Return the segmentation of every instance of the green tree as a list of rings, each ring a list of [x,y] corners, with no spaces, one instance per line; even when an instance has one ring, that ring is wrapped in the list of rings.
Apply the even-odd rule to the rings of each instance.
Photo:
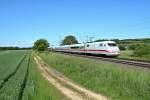
[[[61,43],[61,45],[65,45],[78,44],[78,41],[75,36],[69,35],[68,37],[67,35]]]
[[[41,39],[37,40],[34,44],[33,49],[35,50],[42,51],[46,50],[49,46],[49,44],[47,40],[43,39]]]

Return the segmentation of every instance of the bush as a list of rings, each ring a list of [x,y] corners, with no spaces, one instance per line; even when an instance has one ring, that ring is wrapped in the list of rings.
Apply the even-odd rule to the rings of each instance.
[[[119,49],[122,50],[126,50],[126,49],[125,45],[119,45]]]
[[[35,50],[42,51],[46,50],[49,46],[49,44],[47,40],[43,39],[41,39],[37,40],[34,44],[33,49]]]
[[[128,49],[131,50],[135,50],[138,46],[140,44],[131,44],[133,45],[129,45]]]
[[[141,57],[146,55],[150,55],[150,46],[148,45],[141,44],[137,45],[137,46],[134,51],[133,53],[135,57],[136,56]]]

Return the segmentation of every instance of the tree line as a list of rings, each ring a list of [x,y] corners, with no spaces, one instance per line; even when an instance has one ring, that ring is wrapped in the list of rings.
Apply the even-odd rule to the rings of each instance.
[[[0,47],[0,50],[31,50],[33,48],[31,47]]]
[[[118,45],[121,51],[122,50],[131,50],[133,51],[135,56],[139,56],[141,57],[146,55],[150,55],[150,38],[147,38],[143,39],[127,39],[121,40],[117,39],[113,39],[110,41],[115,41]],[[34,46],[30,48],[26,48],[14,47],[0,47],[0,50],[30,50],[32,49],[38,51],[43,51],[48,50],[48,47],[50,47],[50,43],[45,39],[40,39],[36,41],[35,40]],[[61,42],[60,45],[68,45],[77,44],[79,43],[76,37],[72,35],[70,35],[66,36]],[[93,42],[108,41],[108,39],[107,39],[100,39]]]
[[[50,46],[49,42],[45,39],[40,39],[38,40],[34,43],[33,50],[42,51],[47,50],[48,46],[49,48]],[[68,36],[67,36],[62,40],[60,45],[65,45],[78,44],[79,43],[75,36],[70,35]]]

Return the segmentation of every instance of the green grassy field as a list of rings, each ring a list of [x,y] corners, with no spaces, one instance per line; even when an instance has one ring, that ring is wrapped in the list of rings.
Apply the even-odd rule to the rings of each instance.
[[[121,53],[119,57],[119,58],[132,59],[139,60],[143,60],[150,61],[150,55],[147,55],[143,57],[137,57],[133,56],[133,51],[131,50],[123,50],[125,51],[121,51]]]
[[[36,64],[33,61],[33,59],[31,59],[31,63],[29,64],[31,64],[29,70],[29,75],[26,88],[25,89],[23,97],[23,100],[68,100],[68,98],[67,98],[62,94],[54,87],[47,82],[42,76],[37,68]]]
[[[67,98],[61,93],[51,85],[42,77],[40,72],[38,71],[37,67],[33,61],[31,54],[31,51],[24,51],[20,50],[22,51],[10,51],[7,53],[3,53],[7,51],[1,51],[0,58],[0,100],[67,100]]]
[[[59,71],[71,79],[75,82],[78,83],[84,87],[91,90],[109,97],[115,100],[149,100],[150,98],[150,70],[148,69],[137,68],[130,66],[118,64],[111,63],[99,61],[83,58],[76,57],[63,55],[64,54],[48,53],[39,53],[39,54],[43,59],[46,62],[52,67]]]

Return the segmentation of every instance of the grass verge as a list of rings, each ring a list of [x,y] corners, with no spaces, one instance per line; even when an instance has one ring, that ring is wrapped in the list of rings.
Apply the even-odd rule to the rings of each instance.
[[[150,98],[150,70],[132,67],[130,66],[119,64],[111,63],[100,61],[89,59],[76,57],[63,55],[64,54],[48,53],[39,53],[39,54],[43,59],[46,62],[52,67],[59,71],[74,81],[85,87],[98,93],[100,93],[109,97],[116,100],[116,99],[121,100],[149,100]]]
[[[55,88],[55,87],[48,83],[48,81],[46,81],[40,73],[40,71],[39,71],[37,66],[34,62],[33,59],[31,59],[31,63],[29,69],[29,75],[28,77],[26,86],[24,92],[23,96],[23,100],[68,100],[68,98],[67,98]]]
[[[150,61],[150,55],[148,55],[141,57],[137,57],[133,56],[133,51],[131,50],[124,50],[126,51],[121,51],[121,53],[119,57],[120,58],[127,59],[140,60]]]

